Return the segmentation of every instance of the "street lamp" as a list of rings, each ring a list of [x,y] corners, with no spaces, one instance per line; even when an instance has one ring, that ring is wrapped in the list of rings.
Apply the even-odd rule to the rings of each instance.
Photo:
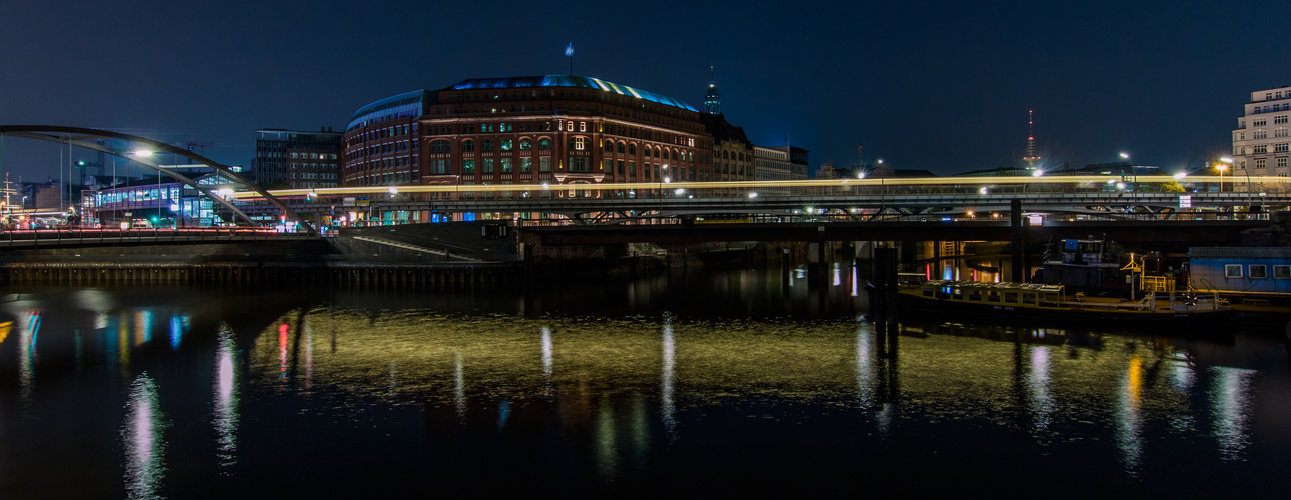
[[[1249,171],[1244,164],[1242,169],[1246,179],[1246,185],[1248,208],[1247,212],[1249,213],[1252,205],[1251,184],[1249,173]],[[1220,160],[1225,167],[1233,164],[1234,160],[1230,157],[1221,157]],[[1222,175],[1222,170],[1221,171],[1221,177]],[[1222,176],[1221,181],[1222,183]]]
[[[1222,177],[1224,173],[1229,167],[1228,162],[1222,161],[1227,158],[1221,158],[1221,162],[1214,167],[1219,171],[1219,192],[1223,193],[1223,181]],[[1230,163],[1232,159],[1228,159]]]

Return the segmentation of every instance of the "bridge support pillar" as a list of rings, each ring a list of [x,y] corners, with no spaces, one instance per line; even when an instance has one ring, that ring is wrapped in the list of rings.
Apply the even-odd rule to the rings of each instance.
[[[1026,276],[1027,270],[1024,266],[1024,236],[1025,230],[1022,213],[1022,205],[1019,199],[1010,200],[1010,205],[1011,267],[1008,281],[1023,283],[1027,281]]]

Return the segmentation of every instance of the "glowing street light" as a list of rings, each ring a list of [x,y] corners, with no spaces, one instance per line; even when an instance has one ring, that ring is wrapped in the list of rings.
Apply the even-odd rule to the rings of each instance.
[[[1225,171],[1227,171],[1232,160],[1233,159],[1225,157],[1220,159],[1221,163],[1217,164],[1215,167],[1219,172],[1219,190],[1222,194],[1223,190],[1223,176]]]
[[[759,193],[755,192],[750,192],[748,195],[749,198],[752,199],[757,197]]]

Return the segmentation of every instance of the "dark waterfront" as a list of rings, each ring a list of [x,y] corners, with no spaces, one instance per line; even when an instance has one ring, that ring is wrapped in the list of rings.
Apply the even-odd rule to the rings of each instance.
[[[1281,322],[1240,321],[1184,332],[1150,326],[1134,332],[1105,326],[971,324],[903,317],[894,356],[870,322],[857,320],[868,310],[862,281],[845,265],[809,277],[806,272],[724,271],[619,282],[553,283],[527,290],[479,287],[437,292],[390,290],[10,287],[0,304],[0,375],[0,490],[5,498],[153,498],[434,496],[444,493],[687,494],[877,492],[1028,496],[1153,495],[1281,497],[1291,453],[1291,371]]]

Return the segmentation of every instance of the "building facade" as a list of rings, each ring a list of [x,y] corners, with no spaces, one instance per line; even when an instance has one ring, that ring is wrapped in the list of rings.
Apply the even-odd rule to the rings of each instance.
[[[713,181],[712,156],[713,141],[696,109],[681,101],[627,86],[583,76],[549,75],[545,76],[469,79],[439,90],[418,90],[380,100],[358,110],[345,130],[342,179],[343,186],[456,185],[533,185],[537,196],[655,196],[664,189],[648,193],[607,188],[606,184],[637,182],[663,183],[675,180]],[[600,191],[559,189],[563,185],[598,187]],[[504,191],[495,196],[520,196]],[[434,200],[440,193],[427,194]]]
[[[1272,176],[1287,177],[1291,170],[1288,164],[1291,159],[1291,86],[1251,92],[1251,101],[1244,105],[1244,115],[1238,118],[1238,126],[1232,133],[1233,174],[1239,176]]]
[[[752,181],[757,179],[754,146],[748,139],[742,127],[732,125],[720,111],[720,94],[714,82],[710,81],[704,101],[705,112],[700,117],[706,130],[713,139],[712,159],[713,181]],[[746,195],[732,188],[727,188],[711,194],[730,195]]]
[[[342,139],[344,134],[332,131],[330,127],[324,127],[319,132],[297,131],[278,129],[256,129],[256,147],[253,171],[256,182],[262,185],[286,185],[289,189],[339,186],[341,171]]]

